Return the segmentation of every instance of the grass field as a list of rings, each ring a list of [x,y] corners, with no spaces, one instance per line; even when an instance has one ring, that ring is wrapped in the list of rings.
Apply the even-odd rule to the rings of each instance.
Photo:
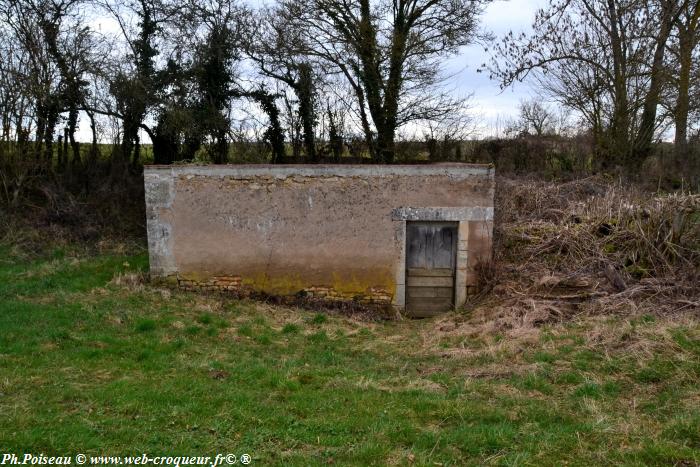
[[[128,455],[250,453],[254,465],[377,464],[453,465],[458,464],[548,465],[649,464],[693,465],[700,462],[700,324],[692,317],[583,318],[538,329],[490,329],[481,312],[451,314],[433,320],[376,322],[154,288],[134,280],[147,266],[147,255],[82,256],[62,249],[40,259],[26,257],[7,245],[0,252],[0,452],[59,454],[91,453]]]

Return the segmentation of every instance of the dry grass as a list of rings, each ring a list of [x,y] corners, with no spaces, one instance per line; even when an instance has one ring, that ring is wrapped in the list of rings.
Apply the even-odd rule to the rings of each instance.
[[[0,334],[7,380],[0,382],[0,409],[9,415],[0,432],[9,452],[161,452],[164,448],[184,451],[227,452],[233,442],[238,450],[255,454],[254,462],[275,465],[363,465],[566,464],[695,465],[700,459],[700,422],[698,386],[700,341],[697,313],[690,310],[656,316],[569,312],[567,296],[589,294],[580,307],[617,295],[586,274],[567,275],[563,266],[531,280],[514,281],[505,275],[503,258],[495,269],[503,294],[493,293],[469,313],[451,313],[427,320],[369,321],[358,315],[339,312],[322,313],[257,301],[155,288],[142,280],[148,257],[103,256],[74,258],[63,255],[35,262],[13,257],[8,247],[5,262],[0,262]],[[630,281],[628,290],[640,284]]]
[[[139,292],[143,291],[147,281],[147,277],[146,273],[142,271],[136,272],[120,272],[115,275],[110,283],[114,285],[125,289],[132,292]]]
[[[579,315],[612,314],[619,315],[699,313],[700,304],[700,195],[687,193],[660,194],[646,192],[638,187],[595,177],[564,183],[555,183],[524,179],[500,179],[497,197],[496,248],[495,263],[482,268],[482,280],[488,293],[479,297],[476,314],[485,313],[486,326],[506,330],[536,327],[549,323],[573,319]]]

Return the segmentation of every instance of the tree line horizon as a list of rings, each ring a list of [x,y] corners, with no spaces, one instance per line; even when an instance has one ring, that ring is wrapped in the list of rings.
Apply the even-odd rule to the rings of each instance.
[[[422,129],[412,138],[428,142],[465,139],[474,123],[468,97],[458,96],[443,85],[447,76],[441,64],[469,44],[483,44],[492,56],[486,64],[472,63],[504,89],[526,79],[556,110],[536,100],[519,104],[520,120],[508,123],[507,133],[521,135],[586,135],[591,141],[591,155],[600,167],[636,167],[653,153],[663,134],[674,129],[673,155],[679,162],[695,160],[700,118],[698,47],[699,0],[553,0],[535,14],[530,32],[496,37],[480,25],[480,17],[490,0],[277,0],[269,5],[255,6],[236,0],[0,0],[0,157],[6,165],[30,163],[46,172],[67,169],[81,171],[100,157],[99,143],[111,140],[110,165],[123,170],[141,165],[144,151],[140,133],[149,135],[153,163],[164,164],[204,158],[213,163],[232,162],[231,147],[237,142],[256,143],[269,163],[283,162],[289,155],[313,163],[344,154],[364,154],[374,163],[395,163],[400,132],[408,128]],[[104,34],[95,28],[95,15],[110,18],[118,27],[114,34]],[[91,141],[82,144],[76,137],[80,119],[89,122]]]

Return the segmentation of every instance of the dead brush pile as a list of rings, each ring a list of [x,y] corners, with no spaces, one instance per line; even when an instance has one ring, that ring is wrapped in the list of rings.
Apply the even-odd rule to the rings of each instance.
[[[498,184],[494,263],[482,268],[482,279],[495,308],[480,307],[507,329],[569,319],[579,314],[615,314],[700,312],[700,195],[683,193],[663,194],[644,192],[641,188],[597,176],[564,183],[525,179],[500,179]]]

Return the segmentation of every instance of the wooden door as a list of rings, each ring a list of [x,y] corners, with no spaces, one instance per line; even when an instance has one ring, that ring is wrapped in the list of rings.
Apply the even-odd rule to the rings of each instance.
[[[457,223],[433,222],[406,222],[406,314],[415,317],[428,317],[452,309],[454,305],[454,292],[457,234]]]

